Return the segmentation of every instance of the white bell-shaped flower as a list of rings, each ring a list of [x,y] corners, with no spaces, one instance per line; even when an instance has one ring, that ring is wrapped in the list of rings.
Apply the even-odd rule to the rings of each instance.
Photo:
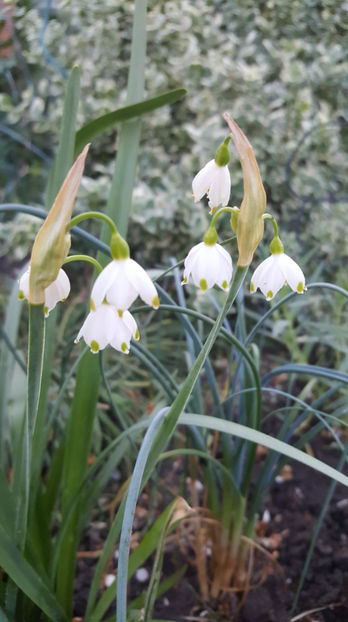
[[[231,182],[229,170],[227,165],[219,166],[213,158],[200,170],[193,180],[192,185],[192,190],[195,202],[201,200],[203,196],[207,194],[209,206],[211,209],[210,213],[214,212],[218,206],[226,206],[229,202],[231,187]]]
[[[159,305],[159,298],[155,287],[152,281],[146,272],[138,263],[129,258],[126,259],[116,259],[110,262],[97,277],[92,290],[91,297],[95,307],[99,307],[105,299],[118,310],[125,310],[129,308],[136,298],[139,295],[144,302],[157,309]]]
[[[267,300],[271,300],[283,286],[288,284],[293,291],[301,294],[306,290],[305,283],[305,278],[301,269],[291,257],[282,252],[273,254],[261,263],[256,269],[251,279],[250,292],[253,293],[259,288]]]
[[[59,269],[58,276],[45,290],[45,301],[44,308],[46,318],[49,314],[49,312],[53,310],[58,302],[66,300],[70,292],[70,281],[63,269]],[[18,295],[19,299],[28,299],[29,293],[30,266],[19,279],[19,291]]]
[[[185,260],[184,265],[184,276],[182,284],[186,284],[191,276],[193,283],[204,291],[211,288],[215,285],[217,285],[224,290],[228,290],[232,276],[232,260],[228,252],[220,244],[208,244],[201,242],[192,248]]]
[[[131,314],[127,311],[117,311],[116,308],[108,304],[101,304],[100,306],[90,311],[81,328],[75,341],[76,343],[83,337],[86,343],[90,346],[91,352],[96,353],[101,350],[110,345],[117,350],[126,354],[129,352],[131,338],[139,340],[139,332],[135,321]]]

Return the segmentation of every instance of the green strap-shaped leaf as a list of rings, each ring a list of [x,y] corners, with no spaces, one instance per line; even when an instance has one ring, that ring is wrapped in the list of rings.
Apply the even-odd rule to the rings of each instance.
[[[178,88],[166,92],[152,98],[146,99],[138,103],[123,107],[109,113],[107,113],[85,124],[76,132],[75,141],[75,156],[79,153],[87,143],[91,141],[94,137],[117,124],[145,114],[151,112],[156,109],[175,102],[184,97],[186,93],[186,89],[182,88]]]
[[[6,532],[0,523],[0,565],[12,579],[20,589],[47,615],[49,619],[55,622],[66,622],[67,619],[61,607],[49,587],[44,580],[27,561],[15,545],[12,538]]]
[[[348,487],[348,477],[321,461],[298,449],[284,442],[270,436],[266,434],[243,425],[209,416],[204,416],[196,414],[184,414],[179,417],[179,424],[190,425],[211,429],[234,435],[239,437],[267,447],[316,470]]]

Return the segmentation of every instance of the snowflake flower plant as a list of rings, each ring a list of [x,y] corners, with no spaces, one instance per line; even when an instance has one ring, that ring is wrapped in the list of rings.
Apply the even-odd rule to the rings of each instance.
[[[193,180],[192,185],[192,191],[195,202],[200,201],[205,194],[208,198],[208,204],[211,209],[210,213],[213,214],[219,205],[226,206],[229,202],[231,186],[230,174],[227,165],[230,158],[228,147],[228,143],[231,137],[227,137],[217,150],[214,159],[210,160],[198,173]]]

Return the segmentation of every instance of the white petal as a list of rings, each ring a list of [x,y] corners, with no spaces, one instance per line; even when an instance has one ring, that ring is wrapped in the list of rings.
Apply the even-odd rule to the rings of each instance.
[[[55,308],[57,302],[65,300],[68,296],[70,292],[70,282],[68,277],[64,271],[60,269],[56,280],[51,283],[45,290],[45,308],[46,316],[48,316],[49,312]]]
[[[301,269],[298,265],[292,258],[287,255],[283,253],[280,257],[280,265],[285,279],[293,291],[300,293],[303,293],[305,286],[305,278],[303,273]]]
[[[111,341],[110,340],[110,345],[115,349],[128,355],[132,334],[126,324],[123,320],[123,318],[118,317],[117,320],[115,333]]]
[[[284,285],[286,280],[281,269],[281,258],[283,254],[279,253],[280,254],[273,254],[261,263],[255,271],[251,280],[251,282],[254,292],[258,287],[269,301],[270,301]]]
[[[217,166],[214,159],[208,162],[198,173],[193,180],[192,185],[192,190],[195,202],[198,202],[208,191],[213,179]]]
[[[158,296],[157,291],[152,281],[146,272],[138,263],[131,259],[126,260],[125,270],[130,283],[138,293],[144,302],[156,308],[158,307]]]
[[[95,282],[91,293],[91,297],[95,306],[96,307],[100,306],[105,298],[108,291],[115,280],[117,279],[120,268],[120,262],[113,260],[106,266],[98,276]]]
[[[21,276],[19,280],[19,296],[21,299],[24,298],[28,298],[29,294],[29,284],[30,268],[28,268]]]
[[[76,341],[79,341],[83,337],[85,341],[91,348],[93,352],[104,349],[111,341],[114,336],[117,326],[118,315],[115,309],[111,305],[103,304],[94,311],[92,310],[88,315],[78,334]]]
[[[134,318],[129,311],[124,311],[122,316],[122,320],[131,334],[132,337],[137,340],[139,337],[139,333],[138,328],[136,322]]]
[[[227,166],[221,167],[217,166],[217,170],[215,174],[208,193],[209,207],[214,208],[218,207],[219,205],[226,206],[229,202],[231,186],[230,174]]]
[[[124,310],[128,309],[137,297],[138,291],[130,281],[125,268],[127,259],[119,262],[122,265],[117,274],[117,279],[113,282],[106,295],[106,298],[108,302],[117,308],[115,309]]]

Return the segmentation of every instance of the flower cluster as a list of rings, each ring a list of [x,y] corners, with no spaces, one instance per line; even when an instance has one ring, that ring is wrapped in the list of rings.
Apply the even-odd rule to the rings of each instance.
[[[267,300],[271,300],[284,285],[289,285],[294,292],[303,293],[306,289],[304,276],[300,267],[286,254],[278,235],[278,229],[274,218],[265,213],[266,197],[257,163],[251,145],[235,122],[226,112],[224,116],[229,126],[242,163],[244,179],[244,196],[240,209],[228,207],[231,188],[230,174],[228,168],[229,156],[228,147],[229,137],[222,143],[216,152],[215,159],[209,161],[194,178],[192,184],[193,198],[197,202],[207,195],[210,212],[213,216],[210,226],[204,236],[203,241],[192,248],[185,259],[182,285],[188,283],[190,277],[196,286],[205,291],[216,285],[224,290],[228,290],[232,279],[232,260],[229,254],[217,241],[215,222],[222,213],[229,212],[231,219],[231,228],[236,234],[239,252],[238,266],[248,266],[252,259],[254,251],[263,235],[264,220],[270,219],[274,228],[274,237],[270,246],[271,256],[259,265],[252,276],[250,288],[251,294],[259,288]]]

